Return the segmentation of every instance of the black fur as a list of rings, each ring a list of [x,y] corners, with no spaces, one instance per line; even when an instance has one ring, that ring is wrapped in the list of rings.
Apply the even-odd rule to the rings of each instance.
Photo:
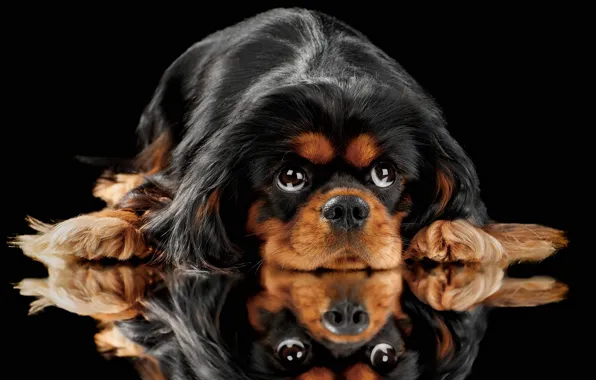
[[[255,199],[271,197],[267,192],[279,163],[288,151],[288,140],[304,131],[321,131],[338,145],[362,131],[369,131],[380,141],[388,155],[408,180],[406,187],[386,201],[388,208],[396,208],[405,193],[412,198],[412,210],[404,224],[403,235],[409,238],[421,227],[437,219],[466,218],[480,225],[488,219],[479,191],[478,181],[473,164],[460,146],[448,134],[439,108],[401,66],[370,42],[364,35],[332,17],[317,12],[300,9],[274,9],[213,34],[189,48],[166,71],[138,126],[141,142],[146,147],[167,132],[172,138],[169,165],[161,172],[174,196],[171,202],[150,217],[144,227],[147,236],[165,252],[169,262],[190,262],[210,267],[229,267],[255,259],[254,240],[246,237],[245,225],[248,208]],[[440,168],[452,174],[455,189],[445,209],[438,209],[436,174]],[[219,196],[217,207],[205,210],[206,205],[214,203],[216,191]],[[290,219],[295,207],[286,206],[285,215]]]
[[[144,318],[120,322],[116,325],[126,337],[145,348],[146,352],[157,360],[165,377],[172,380],[210,379],[214,380],[267,379],[290,379],[316,366],[339,372],[359,362],[367,363],[371,348],[381,342],[388,342],[398,347],[404,340],[406,349],[394,370],[382,375],[388,379],[464,379],[470,372],[486,327],[485,309],[480,308],[467,313],[438,312],[423,304],[409,292],[404,293],[401,304],[411,320],[412,335],[407,337],[402,334],[396,320],[390,319],[377,335],[346,353],[343,347],[336,347],[314,340],[302,326],[298,324],[293,313],[288,308],[274,314],[264,312],[261,318],[265,333],[259,335],[248,322],[246,302],[259,289],[254,276],[245,277],[229,274],[207,274],[203,272],[176,273],[168,276],[166,282],[144,301]],[[304,366],[295,371],[285,370],[274,354],[276,345],[285,339],[297,337],[313,347]],[[441,318],[451,330],[455,349],[445,359],[437,360],[436,344],[438,333],[437,318]]]

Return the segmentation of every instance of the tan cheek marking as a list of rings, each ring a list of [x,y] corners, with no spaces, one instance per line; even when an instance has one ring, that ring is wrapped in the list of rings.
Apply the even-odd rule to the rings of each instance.
[[[344,157],[348,163],[358,168],[364,168],[370,166],[375,159],[380,155],[381,151],[375,139],[371,136],[367,134],[361,134],[352,140],[347,146]]]
[[[309,132],[300,135],[292,142],[296,153],[315,164],[326,164],[332,161],[335,156],[335,150],[327,137],[320,133]]]

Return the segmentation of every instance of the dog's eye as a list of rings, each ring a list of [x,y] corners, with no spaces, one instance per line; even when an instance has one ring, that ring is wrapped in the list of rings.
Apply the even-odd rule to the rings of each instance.
[[[375,346],[372,351],[370,357],[370,362],[372,366],[376,371],[381,372],[386,372],[392,370],[396,365],[398,359],[399,353],[395,348],[388,344],[384,343],[380,343]]]
[[[289,368],[294,368],[300,366],[305,360],[307,356],[307,349],[304,344],[300,341],[296,339],[288,339],[278,344],[277,352],[279,359],[283,365]]]
[[[280,172],[277,178],[277,183],[280,188],[285,191],[290,192],[296,192],[300,190],[305,186],[307,182],[307,178],[305,170],[297,166],[287,166]]]
[[[396,180],[397,174],[394,167],[391,163],[385,162],[380,162],[373,166],[370,173],[373,183],[377,186],[383,188],[391,186]]]

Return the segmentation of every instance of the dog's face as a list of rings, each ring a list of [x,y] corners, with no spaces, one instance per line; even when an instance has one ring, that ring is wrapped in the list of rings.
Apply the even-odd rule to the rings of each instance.
[[[261,254],[265,261],[282,267],[304,270],[325,269],[389,269],[399,265],[402,251],[401,224],[408,210],[409,198],[403,195],[408,178],[416,178],[416,155],[412,138],[404,128],[399,139],[391,134],[385,136],[372,128],[367,131],[366,122],[346,121],[344,131],[337,133],[312,132],[326,129],[319,124],[310,125],[304,132],[298,131],[286,138],[280,137],[279,148],[271,151],[285,152],[282,156],[270,155],[253,162],[249,171],[260,174],[252,177],[257,197],[248,214],[248,232],[256,234],[262,241]],[[298,120],[288,120],[287,124],[295,124]]]
[[[347,379],[375,379],[381,376],[411,378],[416,375],[417,355],[407,351],[403,334],[408,328],[408,319],[401,311],[400,298],[402,290],[402,278],[399,270],[372,272],[364,271],[311,273],[286,271],[264,266],[261,275],[261,283],[263,290],[249,299],[247,306],[250,325],[256,332],[256,337],[250,350],[252,359],[247,372],[251,375],[263,379],[266,375],[278,378],[321,379],[333,379],[340,373]]]
[[[274,10],[228,29],[190,48],[167,70],[138,127],[147,148],[139,157],[145,172],[158,175],[151,179],[174,195],[172,201],[149,217],[143,231],[174,260],[190,260],[208,265],[231,266],[261,257],[270,263],[301,270],[326,269],[395,268],[400,262],[403,247],[417,230],[435,220],[460,218],[482,223],[486,216],[479,194],[477,177],[469,157],[447,132],[439,108],[403,69],[358,32],[327,15],[301,10]]]

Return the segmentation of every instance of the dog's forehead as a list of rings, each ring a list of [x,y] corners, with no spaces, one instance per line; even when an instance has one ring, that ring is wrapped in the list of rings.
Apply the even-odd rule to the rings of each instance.
[[[382,154],[382,149],[377,139],[372,133],[366,132],[360,133],[353,136],[342,139],[334,139],[321,132],[304,132],[291,140],[291,146],[295,153],[316,165],[327,164],[339,157],[347,163],[357,168],[365,168],[372,164],[372,162]]]

